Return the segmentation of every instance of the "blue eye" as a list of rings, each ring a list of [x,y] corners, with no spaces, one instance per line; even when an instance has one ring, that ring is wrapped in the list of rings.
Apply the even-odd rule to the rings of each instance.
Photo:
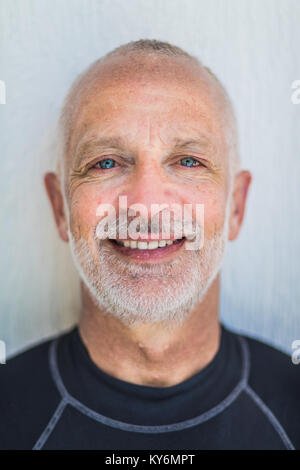
[[[196,166],[200,165],[199,164],[199,162],[193,158],[191,157],[186,157],[180,160],[180,164],[181,163],[183,162],[183,166],[191,167]]]
[[[99,164],[102,169],[109,169],[114,167],[115,165],[115,161],[112,159],[108,158],[100,161],[95,165],[97,165]]]

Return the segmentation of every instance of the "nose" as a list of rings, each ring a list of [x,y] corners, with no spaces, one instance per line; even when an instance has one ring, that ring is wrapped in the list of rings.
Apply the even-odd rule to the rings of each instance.
[[[151,211],[151,207],[155,204],[161,205],[165,204],[170,205],[174,203],[180,203],[177,191],[175,185],[170,180],[169,176],[164,168],[158,164],[147,163],[140,166],[132,176],[130,183],[123,189],[122,194],[127,196],[127,201],[128,207],[135,204],[140,204],[146,208],[150,216]]]

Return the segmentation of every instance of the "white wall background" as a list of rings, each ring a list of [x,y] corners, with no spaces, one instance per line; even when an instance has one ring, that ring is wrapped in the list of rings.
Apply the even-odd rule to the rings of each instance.
[[[236,108],[239,123],[243,166],[251,170],[254,178],[250,192],[245,222],[239,239],[229,245],[222,276],[221,315],[225,324],[274,344],[291,353],[291,340],[300,339],[300,266],[300,222],[299,218],[300,178],[300,107],[291,103],[291,83],[300,77],[300,1],[284,0],[0,0],[0,46],[1,50],[0,77],[6,84],[6,105],[0,105],[1,153],[1,191],[0,338],[6,341],[8,353],[17,351],[71,325],[78,318],[79,306],[78,278],[71,261],[68,246],[58,239],[42,183],[42,174],[53,166],[47,142],[65,93],[76,75],[91,62],[120,44],[143,38],[154,38],[171,42],[196,55],[218,75],[228,89]]]

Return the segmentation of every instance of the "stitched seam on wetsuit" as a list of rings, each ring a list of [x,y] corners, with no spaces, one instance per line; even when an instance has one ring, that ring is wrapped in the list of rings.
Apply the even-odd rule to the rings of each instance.
[[[63,398],[71,405],[82,413],[94,420],[108,426],[130,432],[151,433],[162,433],[182,430],[187,428],[192,427],[211,419],[221,412],[226,408],[231,405],[244,389],[246,388],[249,374],[250,363],[248,346],[245,340],[241,336],[237,335],[242,351],[242,373],[240,381],[228,396],[216,406],[196,417],[191,419],[167,425],[148,426],[131,424],[113,419],[100,414],[89,408],[72,396],[68,392],[64,385],[58,369],[56,351],[59,338],[57,338],[50,344],[50,366],[53,378]]]
[[[283,427],[270,409],[248,384],[245,391],[251,398],[260,409],[267,418],[274,428],[279,435],[285,446],[289,450],[296,450]]]
[[[61,416],[67,404],[67,401],[63,398],[60,402],[49,422],[45,429],[37,441],[32,450],[40,450],[43,446],[47,440],[49,436],[55,427]]]

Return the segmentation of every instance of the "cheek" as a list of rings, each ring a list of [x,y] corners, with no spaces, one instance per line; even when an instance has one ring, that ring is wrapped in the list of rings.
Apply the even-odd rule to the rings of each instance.
[[[204,225],[205,237],[209,238],[209,239],[213,236],[215,232],[219,232],[222,228],[224,223],[226,208],[226,200],[224,192],[221,188],[202,188],[190,195],[189,202],[186,201],[185,203],[190,203],[193,207],[193,215],[201,225],[201,213],[200,209],[197,217],[196,208],[197,204],[202,204],[204,211]]]
[[[212,198],[207,203],[204,210],[205,228],[205,236],[210,240],[216,232],[217,233],[221,231],[223,227],[225,218],[225,208],[224,199]]]
[[[99,195],[99,191],[97,191],[91,186],[80,186],[74,193],[70,202],[70,229],[76,240],[82,237],[87,240],[91,237],[96,226],[99,221],[99,217],[97,215],[97,209],[100,204],[104,202],[103,195]],[[106,198],[105,202],[108,202]]]

